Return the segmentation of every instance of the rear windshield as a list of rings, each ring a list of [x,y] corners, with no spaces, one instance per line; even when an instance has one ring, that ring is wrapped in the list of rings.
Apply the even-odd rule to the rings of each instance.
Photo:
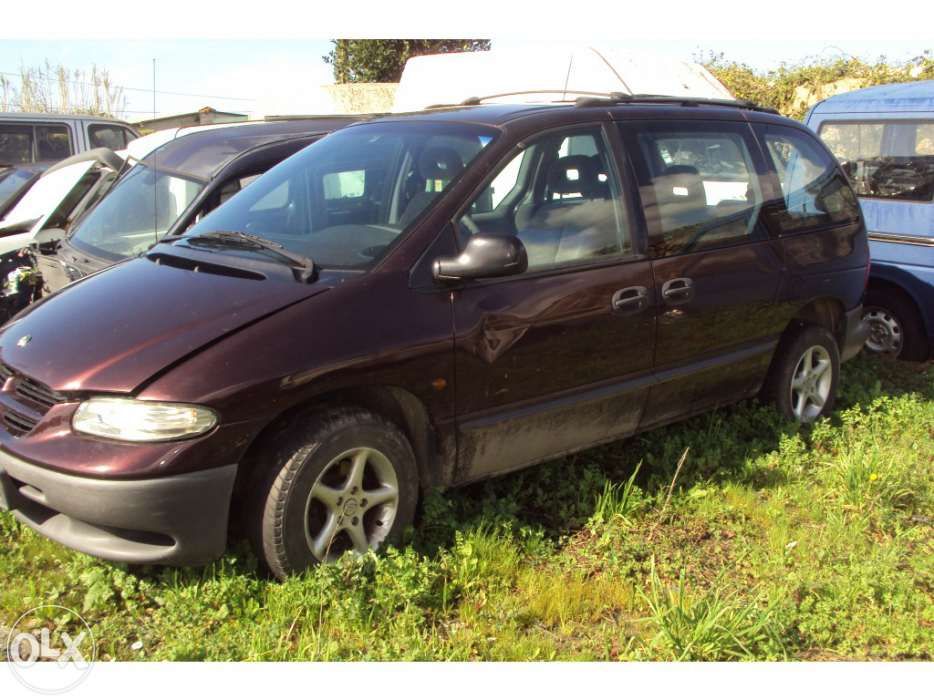
[[[178,175],[156,171],[140,163],[127,173],[78,225],[69,240],[78,248],[93,255],[116,261],[143,253],[159,239],[187,208],[205,185]]]
[[[240,231],[268,238],[295,252],[311,257],[322,267],[367,270],[497,135],[496,130],[473,125],[413,121],[372,123],[334,132],[277,166],[190,229],[190,234],[218,231]]]
[[[930,202],[934,196],[934,120],[920,121],[872,121],[824,122],[820,129],[820,136],[838,159],[851,181],[858,196],[876,198]]]

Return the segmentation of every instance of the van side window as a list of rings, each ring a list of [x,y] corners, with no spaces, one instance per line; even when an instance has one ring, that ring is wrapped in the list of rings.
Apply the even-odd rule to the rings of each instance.
[[[459,236],[464,243],[474,230],[488,234],[515,235],[522,241],[528,254],[529,270],[542,270],[631,252],[630,226],[620,195],[621,189],[609,148],[599,127],[590,129],[551,133],[541,137],[502,164],[490,184],[471,203],[459,223]]]
[[[14,165],[33,162],[33,130],[31,125],[4,124],[0,126],[0,165]]]
[[[88,126],[89,140],[92,148],[104,147],[115,151],[120,150],[126,147],[128,132],[124,129],[116,125],[102,124],[97,124]]]
[[[875,198],[930,202],[934,197],[934,121],[901,121],[895,122],[868,121],[864,122],[824,122],[820,129],[820,136],[840,162],[858,196]]]
[[[860,215],[858,201],[833,159],[810,134],[790,128],[774,126],[757,126],[778,177],[784,201],[784,208],[776,217],[776,223],[781,233],[793,233],[817,227],[840,224],[858,220]]]
[[[44,124],[35,126],[37,161],[59,160],[69,157],[72,152],[69,130],[67,126],[59,124]]]
[[[742,126],[697,124],[674,128],[663,125],[650,125],[638,131],[636,139],[641,160],[640,190],[652,239],[650,249],[654,258],[743,243],[760,234],[758,224],[763,196],[750,148],[750,136]]]

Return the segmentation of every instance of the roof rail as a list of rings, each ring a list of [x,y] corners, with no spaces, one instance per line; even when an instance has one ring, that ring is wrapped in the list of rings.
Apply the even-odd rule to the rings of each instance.
[[[546,94],[561,94],[574,97],[561,100],[556,100],[556,102],[572,102],[582,96],[595,97],[607,97],[613,93],[609,93],[594,91],[569,90],[562,88],[557,88],[553,89],[540,89],[520,91],[513,91],[482,96],[472,96],[458,103],[443,103],[430,105],[425,109],[465,106],[477,106],[488,100],[506,97],[527,95]]]
[[[777,110],[757,104],[752,101],[710,98],[701,98],[665,95],[643,94],[632,94],[613,92],[606,95],[576,98],[575,105],[579,107],[599,106],[610,104],[676,104],[684,106],[699,106],[703,105],[714,106],[731,107],[775,114],[780,114]]]
[[[457,104],[440,104],[430,105],[427,109],[462,106],[477,106],[488,100],[513,96],[560,93],[569,96],[576,96],[572,99],[557,100],[554,102],[574,102],[576,107],[604,106],[610,104],[678,104],[684,106],[698,106],[703,105],[731,107],[775,114],[780,114],[776,109],[759,105],[751,101],[743,100],[691,97],[649,94],[631,94],[619,92],[607,92],[572,90],[557,88],[508,92],[483,96],[470,97]]]

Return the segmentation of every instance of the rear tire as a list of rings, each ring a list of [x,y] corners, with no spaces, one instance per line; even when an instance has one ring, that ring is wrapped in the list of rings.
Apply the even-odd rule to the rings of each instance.
[[[419,490],[415,458],[408,440],[396,425],[376,414],[359,408],[339,408],[311,414],[293,421],[259,457],[259,463],[269,470],[254,497],[250,538],[257,556],[279,580],[317,564],[332,561],[350,549],[361,553],[388,544],[397,544],[414,519]]]
[[[831,413],[837,390],[840,367],[839,350],[836,341],[830,332],[819,326],[805,325],[779,345],[767,384],[765,394],[785,417],[800,422],[812,422]]]
[[[921,319],[913,303],[903,294],[892,289],[875,287],[868,290],[863,308],[863,319],[870,324],[870,336],[866,343],[866,349],[870,352],[903,360],[924,361],[927,357],[927,343]]]

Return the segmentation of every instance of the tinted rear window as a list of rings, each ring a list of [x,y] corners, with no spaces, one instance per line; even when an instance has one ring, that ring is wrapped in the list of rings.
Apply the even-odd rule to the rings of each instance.
[[[841,173],[835,162],[812,134],[799,129],[768,125],[756,125],[777,174],[784,202],[784,210],[777,214],[777,224],[782,233],[792,233],[830,225],[842,224],[858,220],[860,216],[859,205],[853,190]]]

